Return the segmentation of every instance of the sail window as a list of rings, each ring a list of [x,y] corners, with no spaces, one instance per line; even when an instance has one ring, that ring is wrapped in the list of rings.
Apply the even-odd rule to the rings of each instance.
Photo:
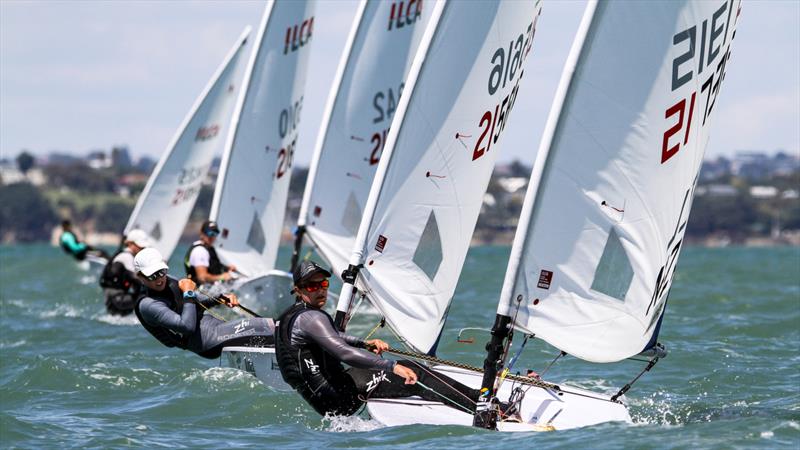
[[[265,236],[264,232],[262,228],[261,223],[258,218],[257,214],[254,213],[247,239],[247,244],[258,252],[262,254],[266,243]]]
[[[632,266],[616,231],[613,227],[610,232],[601,257],[595,272],[592,284],[591,289],[622,301],[624,301],[632,281],[633,277],[633,271]]]
[[[442,260],[442,247],[440,235],[436,219],[435,214],[431,211],[424,229],[414,254],[413,261],[432,281],[440,267]]]
[[[341,225],[354,236],[356,235],[359,227],[362,215],[361,209],[357,201],[353,192],[350,191],[341,221]]]
[[[160,227],[160,222],[156,222],[149,235],[157,241],[160,241],[162,236],[161,225]]]

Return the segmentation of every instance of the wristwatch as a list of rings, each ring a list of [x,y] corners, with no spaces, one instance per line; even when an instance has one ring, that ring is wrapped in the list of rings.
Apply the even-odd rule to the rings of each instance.
[[[189,291],[184,292],[183,295],[184,300],[193,300],[196,298],[196,294],[195,291],[191,290],[187,290]]]

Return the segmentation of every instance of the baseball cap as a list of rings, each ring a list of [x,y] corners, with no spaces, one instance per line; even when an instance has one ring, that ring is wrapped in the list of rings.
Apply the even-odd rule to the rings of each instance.
[[[219,234],[220,230],[216,222],[211,220],[207,220],[202,223],[201,230],[203,234],[211,237]]]
[[[145,276],[149,276],[158,271],[164,269],[168,269],[167,265],[164,261],[162,256],[158,250],[154,248],[145,248],[136,255],[134,259],[134,267],[135,271],[140,273]]]
[[[326,278],[331,276],[331,273],[312,261],[307,260],[300,263],[295,269],[293,273],[293,281],[295,285],[297,285],[308,279],[312,276],[319,273],[323,274]]]
[[[132,243],[141,248],[151,247],[153,245],[151,240],[147,233],[140,229],[132,229],[126,236],[125,241]]]

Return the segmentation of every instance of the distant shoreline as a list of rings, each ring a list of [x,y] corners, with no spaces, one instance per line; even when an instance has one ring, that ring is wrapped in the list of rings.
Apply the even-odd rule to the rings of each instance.
[[[733,237],[723,234],[699,237],[694,236],[686,237],[685,242],[686,246],[709,248],[740,247],[754,248],[785,247],[800,247],[800,231],[784,231],[778,237],[752,236],[741,236]],[[513,242],[514,232],[490,233],[483,231],[477,231],[470,244],[470,247],[485,246],[511,246]],[[114,248],[118,246],[120,237],[114,233],[88,233],[83,238],[90,245]],[[47,243],[47,241],[21,242],[12,241],[3,241],[0,245],[8,246]],[[281,245],[291,245],[293,241],[291,233],[287,231],[282,236]],[[60,234],[60,228],[55,228],[49,243],[54,246],[58,246],[58,238]],[[192,242],[193,236],[184,235],[179,244],[187,245]]]

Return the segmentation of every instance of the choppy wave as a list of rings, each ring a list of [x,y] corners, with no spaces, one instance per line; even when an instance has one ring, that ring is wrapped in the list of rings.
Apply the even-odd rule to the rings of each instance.
[[[270,390],[251,375],[158,343],[130,316],[122,318],[105,314],[99,289],[94,282],[84,285],[79,282],[83,275],[58,249],[13,247],[3,262],[0,287],[0,379],[2,447],[15,448],[87,447],[112,448],[127,446],[174,448],[182,447],[323,448],[381,447],[386,448],[587,448],[800,448],[800,355],[800,309],[797,302],[800,277],[786,275],[797,263],[798,251],[735,249],[709,250],[687,248],[682,256],[660,338],[670,349],[670,355],[643,376],[625,396],[634,424],[609,424],[569,431],[537,434],[491,433],[466,427],[405,426],[388,428],[365,416],[320,418],[296,393]],[[438,350],[441,357],[481,365],[487,334],[479,334],[474,346],[455,343],[455,336],[462,327],[490,327],[507,257],[507,248],[476,248],[477,256],[469,257]],[[547,373],[547,379],[611,395],[643,369],[642,363],[591,364],[563,357]],[[530,342],[515,368],[544,369],[557,352],[539,340]],[[353,319],[349,333],[364,337],[380,319],[378,314],[367,313]],[[380,327],[374,336],[397,344],[391,331]],[[177,268],[182,250],[178,250],[173,266]],[[498,272],[497,281],[486,270]],[[25,258],[35,251],[35,261]]]

